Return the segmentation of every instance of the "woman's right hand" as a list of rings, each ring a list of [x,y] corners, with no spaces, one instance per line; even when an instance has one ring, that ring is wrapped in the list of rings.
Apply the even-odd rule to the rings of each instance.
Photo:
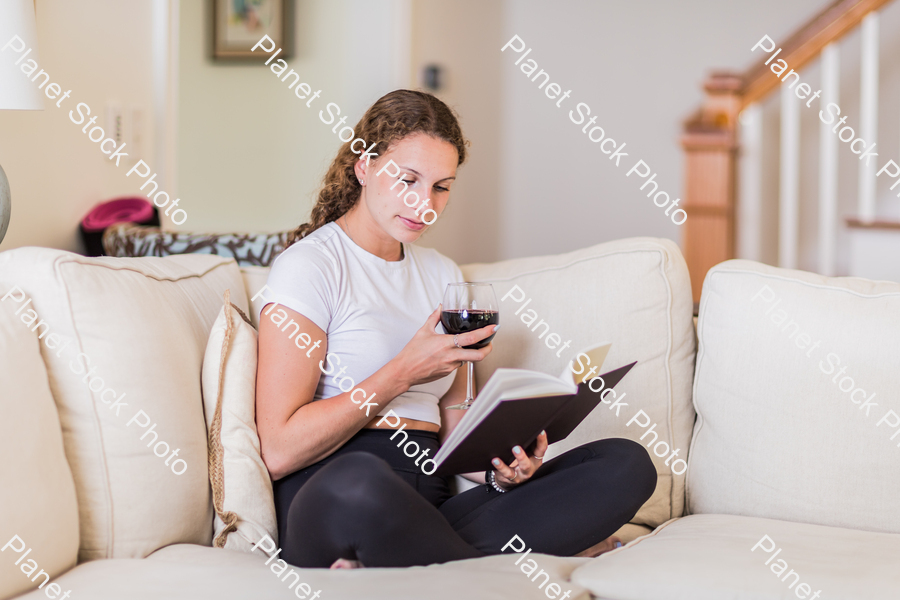
[[[474,344],[494,334],[500,325],[488,326],[458,335],[459,348],[454,345],[454,335],[435,333],[435,329],[440,320],[442,307],[439,305],[413,337],[393,360],[402,378],[410,386],[431,382],[450,374],[466,361],[478,362],[484,359],[492,350],[492,343],[480,349],[465,349],[461,347]]]

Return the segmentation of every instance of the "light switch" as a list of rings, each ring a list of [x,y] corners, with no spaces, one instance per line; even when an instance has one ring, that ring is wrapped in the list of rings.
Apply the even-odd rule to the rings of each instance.
[[[121,106],[116,102],[108,102],[106,106],[106,124],[105,128],[107,137],[115,141],[117,146],[121,144],[125,139],[123,116]]]

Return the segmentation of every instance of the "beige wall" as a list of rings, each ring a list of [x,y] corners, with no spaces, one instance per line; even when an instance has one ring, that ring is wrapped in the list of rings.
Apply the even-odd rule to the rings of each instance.
[[[662,188],[679,197],[683,187],[679,124],[700,102],[703,77],[712,68],[743,68],[751,62],[750,46],[765,33],[779,40],[823,6],[823,0],[728,2],[691,0],[686,4],[641,0],[625,3],[519,0],[414,0],[296,0],[296,54],[288,63],[323,94],[311,110],[262,65],[221,65],[208,59],[208,1],[181,0],[177,92],[176,180],[172,184],[190,218],[178,229],[198,231],[275,231],[293,227],[307,217],[321,178],[341,142],[318,118],[318,108],[336,101],[353,122],[383,93],[401,86],[418,87],[421,69],[432,62],[443,66],[446,85],[438,94],[457,110],[472,148],[441,224],[421,239],[463,263],[570,250],[621,237],[648,235],[679,239],[680,231],[638,190],[640,182],[624,175],[638,157],[651,165]],[[33,113],[0,112],[0,161],[12,181],[13,221],[1,249],[30,244],[78,249],[77,222],[95,202],[138,192],[137,181],[111,166],[61,109]],[[101,111],[108,99],[145,110],[143,157],[153,161],[152,0],[94,0],[76,5],[58,0],[38,2],[38,28],[45,67],[79,99]],[[572,94],[560,110],[513,65],[515,58],[499,49],[515,32],[527,42],[534,60]],[[618,169],[569,120],[567,111],[583,100],[615,140],[627,143],[628,157]]]
[[[653,168],[662,187],[679,198],[682,191],[682,155],[678,142],[681,121],[700,103],[703,77],[711,68],[744,68],[753,61],[749,49],[764,33],[782,38],[822,6],[822,0],[802,0],[785,7],[775,0],[725,4],[711,0],[691,0],[690,8],[645,0],[622,3],[457,0],[415,0],[412,4],[411,85],[419,88],[421,70],[428,64],[441,65],[446,86],[436,94],[457,110],[472,147],[440,224],[422,238],[421,244],[438,248],[461,263],[565,251],[621,237],[648,235],[679,239],[680,230],[640,192],[636,177],[625,178],[630,160],[643,159]],[[180,82],[179,195],[193,210],[187,230],[280,230],[305,220],[325,169],[340,145],[336,137],[265,68],[214,65],[205,57],[204,10],[198,3],[182,2]],[[370,103],[393,86],[384,66],[390,59],[384,17],[398,6],[387,2],[375,8],[360,2],[299,1],[297,7],[298,53],[289,63],[323,90],[323,98],[346,107],[355,122]],[[499,48],[516,32],[534,49],[530,55],[572,94],[564,108],[556,109]],[[617,170],[568,118],[568,111],[581,101],[588,103],[613,138],[627,143],[628,157]],[[380,41],[350,48],[358,36]]]
[[[458,112],[463,132],[471,144],[467,161],[460,169],[451,196],[451,200],[440,219],[440,224],[421,238],[421,245],[437,248],[460,263],[492,261],[499,257],[503,232],[500,198],[501,179],[500,160],[503,149],[501,125],[503,106],[500,84],[500,58],[497,34],[502,27],[503,3],[478,0],[459,0],[452,2],[440,0],[417,0],[414,5],[413,20],[413,54],[414,81],[420,86],[422,71],[426,65],[437,64],[442,70],[444,87],[435,94]]]
[[[91,0],[90,4],[63,0],[39,0],[36,13],[40,66],[71,95],[57,109],[55,101],[45,100],[44,111],[0,111],[0,163],[9,178],[13,202],[11,224],[0,250],[29,245],[53,247],[76,251],[81,249],[77,226],[82,217],[98,202],[139,192],[136,177],[126,178],[125,163],[116,168],[69,118],[69,112],[80,102],[88,103],[93,114],[101,114],[98,123],[105,127],[104,109],[107,101],[118,101],[121,106],[141,109],[144,115],[145,137],[141,154],[152,164],[153,148],[150,126],[152,106],[152,56],[151,29],[153,0]],[[9,60],[7,52],[0,55],[0,60]]]
[[[286,61],[312,88],[323,92],[308,108],[265,64],[268,54],[249,64],[216,64],[209,59],[208,2],[182,0],[180,16],[178,187],[183,206],[190,208],[190,220],[176,229],[194,231],[275,231],[293,228],[306,220],[322,177],[342,142],[317,116],[330,101],[336,103],[354,125],[367,107],[381,95],[406,83],[408,67],[397,75],[392,44],[383,42],[383,36],[396,40],[404,3],[391,0],[375,3],[361,1],[299,0],[296,4],[295,34],[296,52]],[[373,32],[379,32],[379,43],[371,43]]]
[[[163,187],[179,197],[189,219],[179,227],[163,216],[164,228],[194,231],[272,231],[290,228],[306,219],[322,176],[341,142],[318,118],[318,110],[335,101],[354,124],[368,105],[391,89],[409,86],[408,48],[410,6],[408,0],[384,0],[374,3],[363,0],[299,0],[296,4],[296,53],[288,63],[322,94],[309,109],[260,62],[253,65],[225,65],[209,60],[209,1],[184,0],[180,3],[176,91],[177,131],[173,145],[175,174]],[[0,250],[31,244],[82,251],[76,225],[87,211],[98,202],[120,196],[141,194],[137,177],[126,178],[124,166],[116,170],[68,118],[68,113],[48,103],[44,112],[0,111],[0,161],[10,180],[14,204],[11,225]],[[74,94],[63,107],[85,101],[102,117],[107,101],[116,101],[125,109],[141,109],[143,118],[141,158],[162,172],[167,154],[157,155],[154,140],[156,129],[153,41],[154,7],[166,6],[167,0],[97,0],[75,3],[58,0],[40,0],[36,14],[42,67]],[[378,32],[379,44],[371,43],[373,32]]]

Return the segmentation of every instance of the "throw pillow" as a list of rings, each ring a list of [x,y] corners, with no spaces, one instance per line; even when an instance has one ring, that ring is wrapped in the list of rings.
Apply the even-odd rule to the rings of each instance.
[[[286,246],[289,231],[270,233],[247,234],[233,233],[214,234],[164,231],[157,227],[146,227],[129,223],[121,223],[107,228],[102,238],[103,248],[108,256],[123,257],[166,256],[180,254],[211,254],[234,258],[240,266],[270,266],[273,260]]]
[[[255,421],[255,392],[257,361],[257,334],[246,315],[230,302],[230,290],[225,290],[224,306],[212,328],[203,362],[202,375],[202,392],[208,432],[209,454],[209,473],[215,510],[213,547],[249,552],[265,534],[277,540],[277,531],[272,484],[266,467],[260,455],[260,446]]]

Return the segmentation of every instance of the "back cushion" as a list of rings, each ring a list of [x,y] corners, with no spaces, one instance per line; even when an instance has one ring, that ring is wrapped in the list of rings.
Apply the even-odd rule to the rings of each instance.
[[[729,261],[711,269],[704,284],[698,326],[699,347],[694,392],[697,414],[687,483],[689,510],[693,513],[727,513],[885,532],[900,532],[900,477],[896,476],[900,452],[900,284],[849,278],[829,278],[809,273],[775,268],[748,261]]]
[[[56,336],[51,347],[40,345],[60,416],[67,457],[74,475],[79,504],[81,535],[79,559],[144,557],[162,546],[175,543],[210,544],[213,518],[207,470],[206,431],[200,385],[201,366],[210,329],[220,309],[224,289],[243,290],[243,282],[235,262],[217,257],[193,255],[165,258],[93,259],[51,249],[23,248],[0,254],[0,285],[18,286],[27,297],[19,304],[20,316],[32,314],[38,335]],[[235,292],[233,301],[246,311],[246,297]]]
[[[262,308],[265,306],[266,302],[263,297],[266,294],[260,294],[255,300],[253,299],[263,288],[266,284],[271,267],[253,266],[245,266],[240,268],[244,283],[244,290],[250,306],[250,310],[248,316],[251,320],[252,327],[258,327],[258,317]],[[232,297],[237,292],[233,291]]]
[[[639,362],[616,388],[618,398],[607,397],[568,438],[550,447],[553,456],[578,445],[603,438],[625,437],[649,446],[662,456],[651,454],[660,476],[656,492],[632,521],[653,527],[683,513],[685,463],[675,462],[686,458],[695,415],[690,398],[695,345],[690,284],[686,265],[675,243],[664,239],[636,238],[602,244],[567,254],[461,267],[468,281],[491,281],[500,302],[500,330],[494,340],[494,349],[486,360],[476,365],[477,380],[483,385],[497,367],[517,367],[559,375],[577,353],[605,341],[613,345],[600,373],[635,361]]]
[[[0,284],[0,363],[0,458],[0,549],[0,599],[13,596],[44,583],[43,569],[52,579],[76,565],[78,546],[78,509],[72,475],[64,453],[62,435],[56,408],[51,395],[37,335],[15,313],[24,301],[24,295],[11,286]]]

